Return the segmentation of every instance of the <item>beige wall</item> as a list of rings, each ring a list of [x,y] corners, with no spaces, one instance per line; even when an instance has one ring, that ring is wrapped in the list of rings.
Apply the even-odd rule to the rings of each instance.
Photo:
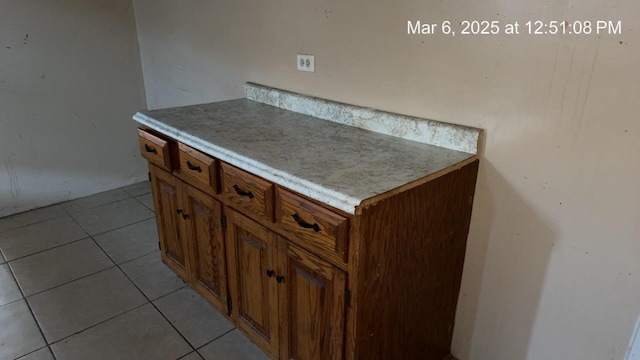
[[[462,359],[622,359],[640,311],[640,212],[640,124],[638,120],[640,49],[639,41],[640,3],[635,0],[581,1],[554,0],[536,1],[368,1],[250,0],[203,1],[134,0],[148,104],[151,108],[166,107],[241,97],[245,80],[378,109],[486,128],[486,147],[482,159],[452,352]],[[532,19],[559,20],[623,20],[623,36],[437,36],[411,37],[406,34],[407,20],[459,22],[465,20],[527,21]],[[316,74],[295,71],[295,53],[310,53],[316,55]]]
[[[110,189],[146,179],[145,165],[138,154],[134,122],[130,119],[133,112],[146,107],[132,2],[128,0],[38,0],[34,1],[12,0],[0,0],[0,216],[22,211]]]

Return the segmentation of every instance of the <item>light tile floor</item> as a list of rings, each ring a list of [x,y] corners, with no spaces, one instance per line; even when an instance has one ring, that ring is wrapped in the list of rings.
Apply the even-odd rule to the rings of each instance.
[[[31,360],[68,359],[133,359],[240,360],[267,359],[266,355],[161,262],[149,183],[143,183],[0,219],[0,360],[25,359]]]

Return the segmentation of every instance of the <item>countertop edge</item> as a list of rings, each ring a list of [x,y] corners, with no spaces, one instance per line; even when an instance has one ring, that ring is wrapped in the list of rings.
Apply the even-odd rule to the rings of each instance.
[[[325,203],[330,206],[350,214],[355,214],[355,209],[364,199],[360,199],[328,189],[280,170],[276,169],[250,158],[245,157],[234,152],[211,143],[167,125],[148,116],[138,111],[133,117],[135,121],[150,128],[160,132],[198,150],[210,155],[220,160],[247,171],[306,196]]]

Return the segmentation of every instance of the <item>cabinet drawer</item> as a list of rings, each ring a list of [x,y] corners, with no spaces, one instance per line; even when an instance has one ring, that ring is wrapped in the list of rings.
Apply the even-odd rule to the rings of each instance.
[[[209,156],[184,144],[179,143],[179,161],[180,173],[191,184],[207,192],[211,192],[211,190],[217,193],[216,168],[216,160]]]
[[[221,163],[222,181],[222,193],[231,203],[252,214],[263,218],[273,222],[274,214],[274,185],[271,183],[256,176],[224,163]]]
[[[331,211],[289,191],[278,188],[278,207],[277,212],[280,224],[291,235],[291,240],[296,242],[319,253],[345,263],[347,259],[347,247],[349,219]]]
[[[139,145],[142,156],[150,162],[171,172],[172,167],[170,147],[175,145],[175,144],[161,138],[141,129],[138,129]]]

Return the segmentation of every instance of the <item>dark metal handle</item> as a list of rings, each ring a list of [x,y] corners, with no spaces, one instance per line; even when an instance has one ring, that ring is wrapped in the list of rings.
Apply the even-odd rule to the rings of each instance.
[[[304,228],[312,228],[315,232],[319,232],[321,230],[318,224],[317,223],[311,224],[308,223],[301,219],[297,213],[294,213],[292,216],[298,225]]]
[[[182,214],[183,212],[183,210],[181,209],[177,209],[176,212],[178,214]]]
[[[267,270],[266,273],[267,276],[269,277],[273,277],[275,275],[275,271],[271,270]]]
[[[241,196],[245,196],[251,198],[249,199],[253,199],[254,198],[254,194],[250,191],[245,191],[240,188],[236,183],[233,187],[237,194]]]
[[[188,168],[191,170],[199,172],[202,172],[202,168],[200,166],[196,166],[191,163],[189,162],[191,161],[187,161],[186,163]]]
[[[185,219],[185,220],[189,218],[189,215],[187,214],[182,214],[183,219]]]
[[[277,277],[276,275],[276,280],[278,283],[282,283],[284,280],[285,279],[284,276],[278,275]]]
[[[145,151],[150,153],[157,154],[157,150],[155,148],[151,147],[146,144],[143,146],[145,147]]]

